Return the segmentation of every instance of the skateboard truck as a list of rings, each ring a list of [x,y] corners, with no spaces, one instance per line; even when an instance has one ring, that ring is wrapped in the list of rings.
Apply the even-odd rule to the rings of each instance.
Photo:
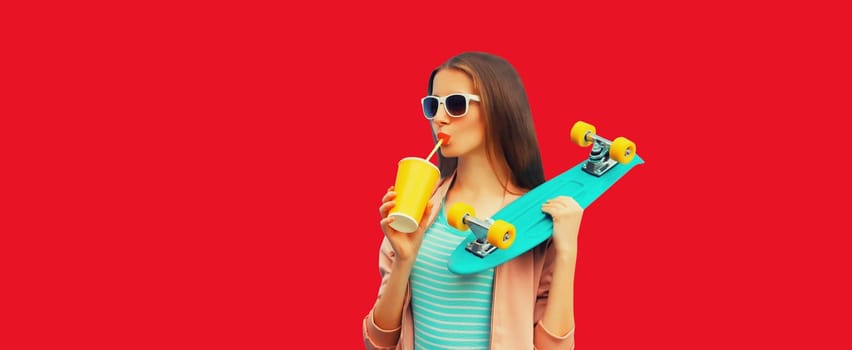
[[[592,145],[588,161],[586,161],[582,168],[586,172],[599,178],[618,163],[628,164],[635,155],[635,144],[631,141],[623,137],[619,137],[612,141],[598,135],[597,136],[595,127],[582,121],[577,121],[571,129],[571,140],[576,144],[582,147],[586,147]]]
[[[502,220],[493,220],[489,218],[483,219],[476,218],[474,209],[470,206],[459,202],[451,206],[448,213],[448,223],[453,227],[461,231],[471,230],[476,238],[465,247],[468,251],[481,258],[485,257],[493,252],[497,249],[507,249],[514,242],[516,230],[512,224]]]
[[[493,224],[493,220],[487,219],[482,220],[466,215],[463,219],[470,227],[476,238],[467,245],[466,249],[472,253],[480,257],[484,257],[498,248],[490,243],[487,240],[488,228]]]

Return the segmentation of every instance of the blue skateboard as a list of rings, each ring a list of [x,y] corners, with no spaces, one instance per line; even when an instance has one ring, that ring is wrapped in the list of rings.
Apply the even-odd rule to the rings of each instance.
[[[457,247],[449,258],[449,271],[458,274],[472,274],[496,267],[530,250],[546,240],[552,235],[553,223],[549,215],[542,212],[541,207],[546,201],[558,196],[571,196],[584,210],[635,166],[644,162],[635,152],[636,147],[633,142],[623,137],[611,141],[597,135],[595,127],[579,120],[573,126],[570,133],[572,142],[582,147],[593,146],[588,158],[567,171],[540,185],[517,199],[486,220],[477,218],[472,207],[463,203],[456,203],[449,209],[447,218],[450,225],[462,231],[469,230],[473,233]]]

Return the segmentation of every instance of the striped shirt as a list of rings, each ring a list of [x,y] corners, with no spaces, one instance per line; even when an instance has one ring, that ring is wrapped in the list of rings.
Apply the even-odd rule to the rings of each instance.
[[[448,224],[442,207],[436,219],[426,232],[410,277],[414,326],[415,349],[489,349],[492,299],[493,269],[470,275],[456,275],[448,271],[447,267],[449,256],[470,232],[460,232]]]

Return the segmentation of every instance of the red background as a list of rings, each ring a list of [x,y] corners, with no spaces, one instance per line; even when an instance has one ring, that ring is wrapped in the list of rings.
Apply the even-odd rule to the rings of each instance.
[[[378,287],[377,250],[382,237],[377,207],[401,157],[427,155],[432,139],[418,107],[430,70],[458,52],[482,49],[512,61],[527,87],[548,179],[587,155],[567,140],[571,124],[580,119],[596,125],[601,136],[631,138],[647,163],[634,170],[585,212],[576,277],[577,348],[841,348],[849,346],[848,180],[844,180],[850,92],[849,17],[834,4],[729,3],[687,4],[671,1],[631,3],[566,4],[558,8],[520,4],[424,3],[403,11],[390,1],[382,5],[314,3],[299,8],[250,3],[163,5],[58,4],[3,5],[2,132],[2,290],[0,347],[171,348],[291,348],[294,342],[336,349],[361,349],[360,321],[372,305]]]

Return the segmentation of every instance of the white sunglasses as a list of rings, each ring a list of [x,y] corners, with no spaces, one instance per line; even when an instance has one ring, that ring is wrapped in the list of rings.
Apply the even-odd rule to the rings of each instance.
[[[443,97],[431,96],[422,97],[421,102],[424,115],[429,120],[433,119],[436,115],[440,104],[443,104],[446,112],[449,116],[458,118],[466,115],[469,109],[470,100],[478,102],[481,100],[478,95],[462,93],[454,93]]]

